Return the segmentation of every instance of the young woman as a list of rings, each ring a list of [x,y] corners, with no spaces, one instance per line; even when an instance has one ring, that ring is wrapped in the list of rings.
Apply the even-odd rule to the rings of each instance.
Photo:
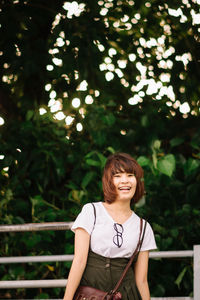
[[[117,153],[109,157],[105,166],[102,180],[104,196],[104,202],[98,202],[94,203],[96,212],[96,222],[95,218],[93,205],[89,203],[85,205],[73,224],[72,229],[75,233],[75,247],[74,258],[68,278],[67,286],[65,291],[64,300],[72,300],[75,292],[79,284],[93,287],[101,290],[108,291],[112,290],[120,277],[128,261],[135,249],[138,243],[140,228],[140,219],[131,209],[131,204],[138,202],[144,193],[143,171],[139,164],[129,155],[125,153]],[[150,300],[150,295],[147,278],[148,268],[149,250],[156,249],[156,245],[153,232],[148,222],[147,225],[141,250],[134,263],[133,268],[130,268],[119,289],[122,294],[122,300]]]

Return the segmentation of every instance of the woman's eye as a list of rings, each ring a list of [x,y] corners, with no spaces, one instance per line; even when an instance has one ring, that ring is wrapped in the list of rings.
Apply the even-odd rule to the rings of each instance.
[[[129,177],[136,176],[133,174],[128,174]]]

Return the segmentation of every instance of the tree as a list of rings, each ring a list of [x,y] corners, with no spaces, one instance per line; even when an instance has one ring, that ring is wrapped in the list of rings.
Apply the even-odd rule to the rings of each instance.
[[[0,90],[0,116],[5,123],[0,127],[1,144],[0,149],[1,184],[0,203],[1,224],[21,223],[33,221],[73,220],[83,204],[90,201],[98,201],[102,200],[101,185],[101,173],[107,156],[114,151],[123,151],[134,155],[145,170],[145,183],[147,195],[135,209],[152,223],[159,250],[191,249],[192,245],[197,243],[200,209],[197,196],[199,192],[199,142],[200,138],[198,130],[199,104],[199,4],[195,1],[169,1],[165,3],[156,0],[151,2],[125,0],[117,1],[77,1],[72,2],[35,0],[31,1],[2,1],[0,21],[1,26],[0,59],[2,84]],[[63,245],[59,248],[60,253],[73,251],[72,247],[61,242],[64,237],[72,244],[72,236],[39,234],[23,235],[18,239],[5,235],[1,248],[1,255],[21,255],[29,253],[38,253],[37,249],[43,249],[41,253],[58,253],[57,244]],[[191,261],[182,260],[179,267],[168,264],[158,283],[151,279],[152,295],[159,296],[190,294],[192,289],[191,278]],[[38,272],[29,267],[29,278],[45,276],[53,277],[57,276],[66,277],[66,265],[52,268],[44,264]],[[25,277],[24,269],[3,266],[0,270],[3,278]],[[160,267],[160,262],[151,262],[151,273],[157,274]],[[17,291],[14,297],[29,297],[29,291]],[[60,290],[48,291],[49,295],[59,295]]]

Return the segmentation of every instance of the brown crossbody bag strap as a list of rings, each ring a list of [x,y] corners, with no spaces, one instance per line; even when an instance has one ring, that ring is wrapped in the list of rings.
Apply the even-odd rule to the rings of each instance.
[[[136,248],[128,263],[125,268],[119,280],[116,285],[112,291],[112,294],[115,294],[118,290],[123,280],[126,275],[128,270],[132,264],[134,259],[136,256],[140,251],[143,241],[145,233],[147,222],[146,220],[145,223],[143,232],[143,236],[142,234],[143,222],[142,218],[140,218],[140,233],[138,243]],[[142,235],[142,239],[141,237]]]
[[[132,264],[134,259],[136,256],[140,251],[143,241],[145,234],[146,229],[147,221],[145,221],[144,230],[141,229],[143,229],[143,220],[144,219],[140,218],[140,230],[139,239],[136,248],[124,270],[119,280],[112,291],[108,294],[112,294],[114,295],[118,290],[123,280],[126,275],[128,270]],[[95,227],[96,219],[96,211],[95,207],[93,203],[90,203],[93,205],[94,213],[94,225]],[[143,235],[142,232],[142,230],[143,231]]]

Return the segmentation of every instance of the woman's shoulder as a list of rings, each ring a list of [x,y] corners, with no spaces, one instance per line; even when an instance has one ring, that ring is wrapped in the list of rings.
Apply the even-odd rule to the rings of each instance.
[[[103,202],[101,201],[97,201],[99,202],[92,202],[88,204],[94,204],[96,206],[101,206]]]
[[[81,211],[83,213],[91,213],[93,212],[94,214],[94,209],[96,212],[96,210],[101,208],[101,203],[103,202],[90,202],[85,204],[84,204]]]
[[[87,213],[89,213],[93,211],[94,209],[92,203],[87,203],[83,205],[81,211],[82,214]]]
[[[146,218],[141,217],[138,215],[133,211],[133,216],[132,221],[137,223],[139,225],[140,224],[140,220],[144,221],[143,222],[143,227],[145,224],[146,222],[146,229],[149,229],[147,230],[151,229],[151,226],[149,222]]]
[[[86,203],[88,204],[83,205],[81,212],[79,213],[74,222],[72,227],[72,231],[75,231],[75,229],[79,228],[79,227],[84,229],[90,234],[91,234],[94,224],[95,215],[93,205],[90,203]]]
[[[95,215],[97,220],[102,222],[102,220],[109,220],[108,215],[103,205],[103,202],[101,201],[97,202],[91,202],[84,205],[82,211],[87,214],[93,214]]]
[[[142,218],[139,216],[134,212],[133,211],[134,217],[133,221],[135,222],[135,226],[139,227],[140,225],[140,219],[144,220],[143,221],[143,227],[142,232],[144,232],[144,240],[141,249],[141,251],[149,250],[153,250],[157,248],[156,244],[153,230],[150,224],[146,219],[147,218]],[[146,222],[146,227],[145,225]]]
[[[90,209],[89,210],[93,209],[93,206],[95,206],[95,208],[101,206],[101,203],[103,202],[90,202],[85,204],[84,204],[82,208],[83,209],[88,209],[86,210]]]
[[[141,217],[137,215],[133,210],[132,213],[132,219],[134,222],[138,222],[139,224]]]

